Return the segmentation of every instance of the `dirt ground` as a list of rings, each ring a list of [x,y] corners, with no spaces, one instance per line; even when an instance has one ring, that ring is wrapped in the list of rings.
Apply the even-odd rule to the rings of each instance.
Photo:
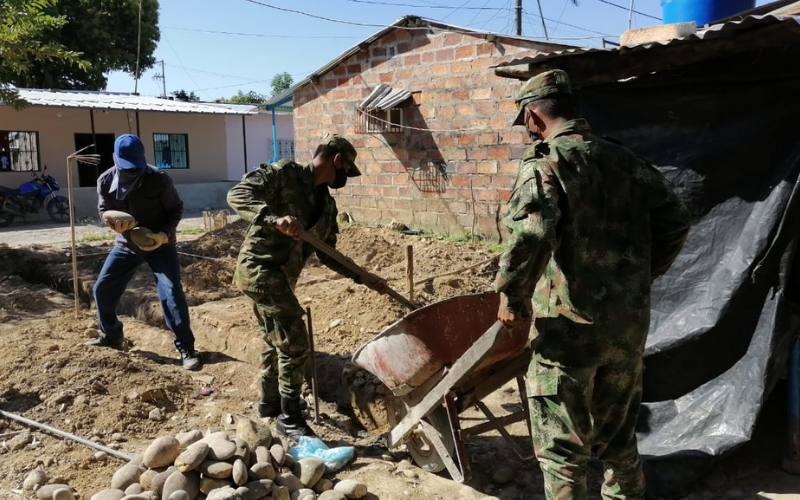
[[[233,427],[238,416],[254,417],[253,402],[257,400],[258,329],[247,301],[230,284],[245,225],[239,220],[213,233],[179,236],[184,282],[199,348],[205,352],[206,365],[201,372],[188,373],[177,364],[170,332],[165,329],[151,274],[140,268],[121,304],[126,336],[134,343],[129,352],[84,348],[85,330],[96,325],[89,292],[110,246],[107,242],[80,245],[78,253],[82,311],[75,313],[69,249],[61,244],[0,248],[0,408],[128,453],[137,455],[152,438],[186,430]],[[466,441],[474,477],[463,486],[450,480],[447,473],[432,474],[400,462],[410,455],[402,448],[387,451],[383,434],[390,429],[382,396],[387,392],[377,379],[347,363],[353,351],[406,313],[403,307],[341,277],[312,261],[301,277],[296,293],[301,302],[312,310],[320,385],[321,422],[313,427],[329,445],[348,443],[357,446],[357,459],[335,477],[359,479],[369,486],[371,499],[543,499],[541,475],[534,461],[520,461],[498,433],[489,433]],[[389,229],[350,225],[343,228],[338,248],[368,270],[387,278],[394,289],[406,295],[406,245],[413,245],[417,280],[491,260],[493,253],[482,245],[400,234]],[[22,479],[40,463],[51,476],[69,483],[84,499],[107,487],[113,472],[123,464],[120,460],[95,461],[93,448],[37,431],[34,443],[13,452],[6,445],[25,427],[0,418],[0,498],[19,498]],[[800,480],[777,469],[781,448],[783,414],[779,397],[762,419],[755,441],[739,450],[692,490],[688,498],[800,498]],[[462,272],[432,280],[415,288],[415,301],[426,304],[454,296],[490,290],[496,266],[492,261]],[[510,383],[484,400],[496,416],[521,408],[516,384]],[[526,426],[520,423],[508,429],[522,447],[528,447]],[[502,484],[492,476],[503,467],[511,470],[509,482]],[[596,487],[602,478],[594,468],[589,481]],[[461,416],[477,423],[478,412],[470,410]],[[162,420],[148,418],[154,407],[162,410]]]

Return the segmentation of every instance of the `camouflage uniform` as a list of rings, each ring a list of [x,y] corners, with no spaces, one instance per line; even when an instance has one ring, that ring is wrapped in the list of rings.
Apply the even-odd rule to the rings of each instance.
[[[532,299],[532,345],[534,354],[527,376],[534,448],[544,474],[547,499],[586,499],[585,469],[592,452],[605,464],[604,498],[644,498],[644,482],[634,431],[641,396],[642,356],[649,325],[651,280],[667,271],[682,246],[689,228],[690,215],[661,174],[651,164],[620,145],[592,135],[587,121],[578,118],[558,125],[545,141],[538,141],[524,155],[504,222],[511,233],[508,251],[503,254],[495,287],[508,297],[508,311],[527,315],[526,301]],[[571,92],[565,72],[556,70],[533,77],[520,90],[521,107],[538,98]]]
[[[274,164],[262,164],[256,171],[246,174],[240,183],[231,189],[227,197],[229,205],[245,220],[251,223],[239,254],[234,283],[252,299],[255,313],[263,329],[264,348],[261,355],[262,370],[261,376],[264,383],[278,383],[281,396],[296,399],[300,394],[308,352],[307,330],[303,318],[304,311],[294,294],[295,286],[306,261],[316,251],[310,245],[286,235],[276,229],[275,222],[278,218],[289,215],[296,217],[307,230],[329,245],[335,247],[338,231],[336,204],[326,185],[314,186],[313,166],[299,164],[289,160],[281,160]],[[320,261],[332,270],[357,281],[358,276],[322,252],[317,252]],[[353,149],[350,163],[356,157]]]

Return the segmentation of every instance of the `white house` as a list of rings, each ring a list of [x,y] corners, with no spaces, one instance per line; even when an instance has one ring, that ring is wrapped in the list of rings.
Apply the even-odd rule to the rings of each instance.
[[[122,93],[20,89],[19,94],[31,105],[20,112],[0,103],[0,185],[15,187],[28,180],[32,172],[40,172],[45,168],[66,188],[67,181],[66,158],[75,151],[93,145],[85,152],[95,152],[101,156],[101,166],[79,164],[74,172],[75,206],[78,217],[96,216],[96,180],[100,173],[113,165],[113,146],[116,136],[127,133],[138,134],[144,143],[148,162],[160,168],[168,168],[188,210],[226,207],[225,195],[235,181],[261,163],[272,161],[276,145],[279,150],[279,157],[292,157],[294,150],[292,112],[266,112],[253,105],[188,102]],[[273,144],[273,131],[278,144]]]

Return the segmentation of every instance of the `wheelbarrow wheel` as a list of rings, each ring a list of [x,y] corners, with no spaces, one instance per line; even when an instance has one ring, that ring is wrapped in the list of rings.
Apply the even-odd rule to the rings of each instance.
[[[414,432],[410,433],[405,443],[407,448],[415,463],[424,470],[434,473],[439,472],[445,469],[445,464],[438,452],[428,440],[423,432]],[[445,449],[452,455],[455,449],[455,445],[447,412],[445,406],[438,406],[425,420],[441,434]],[[401,399],[388,394],[386,398],[387,412],[389,422],[392,427],[396,426],[406,414],[406,408]]]

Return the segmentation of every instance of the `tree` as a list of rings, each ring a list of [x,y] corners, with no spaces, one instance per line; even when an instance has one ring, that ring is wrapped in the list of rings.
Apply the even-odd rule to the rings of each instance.
[[[291,75],[286,72],[275,74],[271,82],[272,90],[272,97],[273,97],[285,91],[291,87],[293,83],[293,79]]]
[[[244,94],[240,89],[237,94],[226,100],[230,103],[251,104],[261,104],[267,101],[267,97],[252,90]]]
[[[17,77],[28,74],[36,64],[58,64],[85,72],[89,66],[87,62],[81,59],[79,53],[68,50],[61,44],[48,38],[50,33],[63,27],[66,21],[64,18],[47,15],[44,11],[54,5],[56,0],[0,0],[0,101],[11,105],[16,109],[23,109],[27,104],[10,84],[15,83]]]
[[[46,5],[45,13],[50,16],[63,18],[65,22],[41,32],[40,42],[44,45],[63,45],[69,51],[81,53],[90,66],[77,67],[62,59],[37,59],[25,73],[14,74],[10,79],[7,75],[0,75],[16,86],[21,87],[97,90],[104,90],[108,81],[104,74],[115,69],[134,74],[136,69],[140,0],[131,0],[30,0],[24,3]],[[158,0],[141,0],[141,39],[139,59],[139,73],[155,64],[153,53],[160,38],[158,26]]]
[[[176,99],[183,101],[191,102],[200,101],[200,97],[196,95],[194,91],[188,93],[182,89],[177,91],[173,91],[172,94]]]

